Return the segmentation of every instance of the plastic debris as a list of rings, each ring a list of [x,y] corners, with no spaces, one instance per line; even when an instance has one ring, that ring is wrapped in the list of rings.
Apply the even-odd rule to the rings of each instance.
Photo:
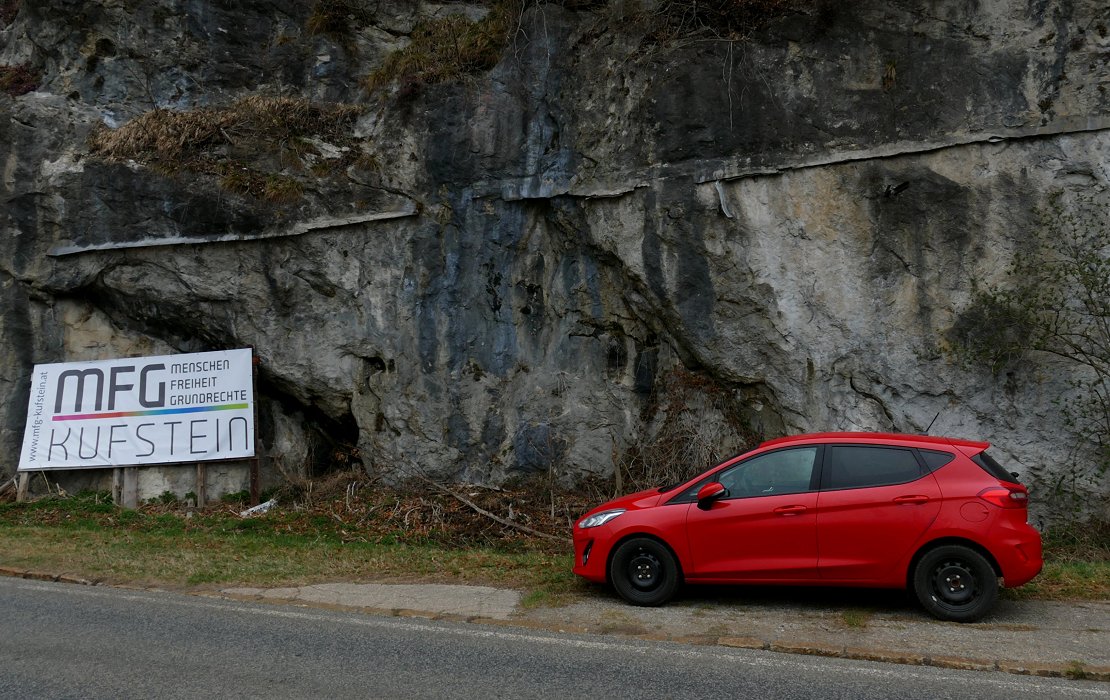
[[[277,504],[277,499],[275,498],[240,512],[239,516],[245,518],[266,513]]]

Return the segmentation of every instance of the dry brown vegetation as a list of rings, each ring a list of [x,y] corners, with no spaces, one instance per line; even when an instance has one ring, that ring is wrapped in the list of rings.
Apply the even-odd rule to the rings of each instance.
[[[412,97],[426,87],[486,71],[497,65],[515,35],[527,41],[526,16],[529,11],[543,12],[546,7],[558,6],[574,10],[597,9],[607,4],[599,0],[498,0],[492,4],[487,15],[479,21],[471,21],[462,13],[422,21],[412,31],[410,44],[390,55],[379,69],[366,78],[367,90],[374,92],[391,85],[396,86],[396,95],[402,99]],[[618,24],[632,23],[644,29],[652,42],[667,43],[701,37],[731,40],[744,39],[774,19],[798,12],[813,12],[828,4],[829,0],[666,0],[641,7],[633,5],[619,16]],[[331,27],[342,13],[329,7],[327,12],[318,12],[318,25]],[[340,25],[347,29],[354,15],[348,14]]]
[[[306,27],[311,34],[321,34],[339,38],[347,37],[353,29],[370,21],[371,14],[360,0],[317,0],[307,21]]]
[[[39,86],[40,75],[28,64],[13,66],[0,66],[0,91],[12,97],[17,97],[33,91]]]
[[[810,11],[821,5],[821,1],[781,0],[664,0],[653,13],[664,20],[657,28],[657,35],[672,38],[698,33],[708,33],[725,39],[740,39],[763,26],[768,22],[777,18],[802,11]]]
[[[206,108],[189,111],[157,109],[142,115],[115,130],[101,128],[90,135],[90,149],[95,154],[113,161],[135,161],[169,174],[184,170],[216,176],[227,190],[277,202],[298,199],[302,188],[290,175],[256,164],[268,158],[291,170],[303,170],[302,157],[314,149],[307,139],[320,138],[342,144],[350,141],[350,128],[361,109],[351,105],[321,105],[303,99],[250,96],[223,108]]]
[[[732,455],[753,447],[761,441],[761,437],[754,432],[740,414],[737,402],[731,394],[708,377],[677,367],[656,385],[644,409],[642,417],[649,425],[644,438],[627,449],[616,463],[616,491],[632,491],[674,484],[689,478]]]
[[[398,84],[400,96],[407,96],[424,87],[490,69],[499,61],[510,37],[510,31],[519,19],[522,2],[502,2],[495,5],[483,19],[473,23],[464,14],[454,14],[443,18],[424,20],[413,29],[410,45],[391,54],[380,68],[367,77],[367,89],[374,91],[392,83]]]

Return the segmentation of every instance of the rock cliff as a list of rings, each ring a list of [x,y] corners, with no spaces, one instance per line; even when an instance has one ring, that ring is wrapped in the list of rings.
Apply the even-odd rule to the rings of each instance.
[[[321,470],[338,458],[395,476],[417,468],[438,477],[494,483],[533,472],[567,482],[679,452],[693,471],[761,436],[820,430],[922,431],[991,440],[999,457],[1033,483],[1051,485],[1089,452],[1069,431],[1056,402],[1080,375],[1065,362],[1034,354],[999,371],[960,360],[951,350],[979,288],[1006,283],[1006,269],[1051,201],[1110,197],[1110,7],[1097,0],[898,0],[850,3],[737,2],[738,15],[701,16],[679,1],[480,3],[353,0],[6,1],[0,14],[0,61],[10,86],[0,96],[0,385],[2,454],[18,455],[33,363],[252,346],[261,359],[262,431],[272,470]],[[1104,495],[1106,480],[1084,472]]]

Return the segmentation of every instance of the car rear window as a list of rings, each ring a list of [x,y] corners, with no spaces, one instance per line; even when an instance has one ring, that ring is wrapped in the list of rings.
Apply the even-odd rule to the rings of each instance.
[[[990,455],[985,450],[975,455],[971,459],[989,474],[994,477],[1002,481],[1013,483],[1020,483],[1015,475],[1006,469]]]
[[[923,459],[929,471],[933,472],[949,463],[955,458],[954,454],[948,452],[920,449],[919,453]]]

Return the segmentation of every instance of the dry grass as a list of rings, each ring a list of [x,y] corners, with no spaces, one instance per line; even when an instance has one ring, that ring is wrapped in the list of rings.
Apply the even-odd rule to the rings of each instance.
[[[394,83],[398,84],[401,96],[410,95],[422,88],[490,69],[497,64],[509,40],[511,31],[519,21],[522,3],[511,0],[497,3],[481,21],[473,22],[461,14],[423,21],[413,29],[410,45],[390,55],[379,69],[368,76],[366,83],[368,90],[374,91]]]
[[[226,108],[208,108],[185,112],[157,109],[140,116],[116,130],[100,130],[91,137],[91,146],[94,153],[113,160],[134,160],[139,162],[176,164],[219,147],[270,142],[282,143],[309,136],[335,137],[344,133],[361,110],[353,105],[319,105],[303,99],[249,96]]]
[[[306,27],[311,34],[318,35],[326,35],[338,38],[346,38],[357,28],[371,22],[372,15],[359,0],[317,0],[307,21]]]
[[[321,105],[302,99],[249,96],[225,108],[209,108],[190,111],[153,110],[114,130],[100,128],[91,134],[89,143],[92,153],[111,161],[136,161],[168,175],[184,171],[212,175],[228,191],[278,203],[294,202],[303,194],[303,185],[287,172],[274,172],[272,162],[282,163],[282,170],[316,172],[302,167],[302,158],[315,151],[307,139],[320,138],[343,144],[351,142],[351,125],[361,110],[357,106],[337,104]]]

